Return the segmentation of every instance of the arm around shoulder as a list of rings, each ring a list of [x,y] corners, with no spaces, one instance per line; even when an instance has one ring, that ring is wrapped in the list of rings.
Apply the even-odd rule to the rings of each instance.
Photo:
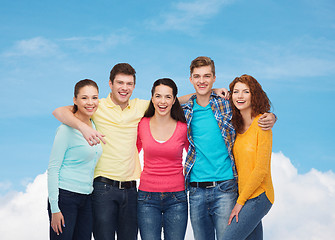
[[[67,125],[80,131],[86,140],[91,146],[100,143],[100,139],[103,143],[106,143],[104,139],[104,135],[100,133],[83,122],[74,116],[73,112],[72,111],[72,106],[63,106],[65,107],[60,107],[54,110],[52,114],[56,117],[56,119]]]

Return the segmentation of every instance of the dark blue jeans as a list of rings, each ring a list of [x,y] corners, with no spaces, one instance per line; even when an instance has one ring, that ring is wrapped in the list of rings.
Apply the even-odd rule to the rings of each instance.
[[[94,220],[93,227],[93,233],[95,240],[115,240],[115,232],[117,235],[117,240],[136,240],[138,232],[137,221],[137,191],[136,187],[128,189],[121,189],[102,182],[94,182],[93,185],[94,189],[92,194],[93,210],[93,216]]]
[[[161,239],[161,231],[163,227],[165,240],[184,240],[187,225],[188,213],[187,195],[185,191],[175,192],[147,192],[138,190],[138,221],[141,237],[142,240],[157,240]]]
[[[58,205],[61,211],[64,218],[65,223],[65,227],[61,227],[63,232],[57,235],[50,226],[50,240],[91,240],[92,231],[93,223],[92,208],[91,195],[81,194],[61,189],[59,189],[59,201]],[[50,222],[51,222],[51,215],[50,204],[48,204],[48,210]]]
[[[243,239],[252,240],[262,240],[263,238],[262,219],[269,211],[272,206],[271,202],[268,199],[265,193],[261,193],[258,197],[247,200],[239,213],[238,218],[239,220],[237,224],[235,216],[231,223],[227,228],[224,234],[223,240],[245,240]]]

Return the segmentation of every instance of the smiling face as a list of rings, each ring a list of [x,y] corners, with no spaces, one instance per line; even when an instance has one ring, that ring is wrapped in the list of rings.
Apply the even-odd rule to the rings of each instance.
[[[249,86],[243,83],[239,82],[237,82],[234,87],[233,89],[232,98],[233,103],[238,110],[241,111],[250,111],[251,113],[251,94]]]
[[[194,68],[190,78],[190,81],[193,85],[198,96],[209,96],[211,92],[212,87],[216,79],[216,78],[213,73],[212,70],[211,66],[202,66],[204,67],[200,67]]]
[[[98,94],[98,90],[95,86],[88,85],[79,89],[77,96],[73,98],[73,101],[75,105],[77,105],[78,110],[77,110],[76,114],[82,116],[86,118],[88,117],[89,118],[94,114],[98,107],[99,103]]]
[[[170,116],[171,114],[171,109],[174,103],[175,103],[175,99],[173,96],[173,91],[171,87],[162,84],[157,86],[156,85],[152,98],[152,102],[155,109],[155,115],[166,116]]]
[[[112,81],[109,81],[109,85],[111,89],[111,99],[115,104],[120,106],[122,110],[128,106],[129,98],[130,98],[135,87],[134,77],[131,75],[121,74],[117,74],[114,79],[113,84]]]

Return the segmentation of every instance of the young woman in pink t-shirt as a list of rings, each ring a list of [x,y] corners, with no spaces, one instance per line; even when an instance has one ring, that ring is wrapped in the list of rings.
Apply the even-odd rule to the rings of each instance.
[[[156,239],[161,239],[161,230],[164,229],[164,239],[168,240],[171,239],[177,240],[184,239],[186,230],[188,215],[188,207],[184,181],[182,160],[183,150],[188,148],[187,131],[187,126],[183,111],[177,97],[177,87],[173,80],[167,78],[163,78],[154,82],[151,92],[152,96],[149,107],[138,126],[138,138],[137,142],[138,152],[143,148],[144,154],[144,167],[141,175],[138,196],[138,223],[142,240]]]

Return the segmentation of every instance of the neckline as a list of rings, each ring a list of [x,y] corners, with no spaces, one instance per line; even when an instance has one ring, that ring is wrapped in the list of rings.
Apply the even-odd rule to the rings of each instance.
[[[251,124],[248,128],[244,133],[237,133],[240,135],[245,135],[249,130],[255,123],[256,122],[258,121],[260,115],[256,116],[253,120]]]
[[[170,138],[163,142],[162,143],[157,141],[153,136],[151,131],[150,124],[150,118],[147,118],[147,122],[149,130],[150,137],[151,137],[153,141],[159,144],[163,144],[168,142],[173,138],[176,133],[179,123],[179,121],[177,121],[176,126],[173,132],[173,133]]]

